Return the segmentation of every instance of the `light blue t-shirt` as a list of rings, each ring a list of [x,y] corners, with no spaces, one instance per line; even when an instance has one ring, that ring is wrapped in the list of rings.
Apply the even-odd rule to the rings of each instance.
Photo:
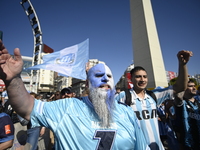
[[[7,91],[3,91],[5,92],[2,92],[2,97],[5,97],[3,98],[8,99],[8,96]]]
[[[2,92],[1,96],[4,97],[4,103],[3,106],[8,100],[8,96],[7,91],[3,91],[5,92]]]
[[[147,145],[138,121],[135,115],[130,107],[123,104],[119,104],[118,102],[115,102],[115,108],[112,113],[113,121],[111,127],[104,129],[100,128],[99,124],[99,120],[97,115],[94,110],[92,103],[89,101],[88,97],[82,97],[82,99],[72,98],[64,99],[51,102],[44,102],[35,100],[35,104],[33,110],[31,114],[31,122],[33,126],[38,126],[38,124],[46,127],[50,129],[54,132],[55,140],[55,148],[59,150],[109,150],[111,149],[116,150],[145,150],[149,149]]]

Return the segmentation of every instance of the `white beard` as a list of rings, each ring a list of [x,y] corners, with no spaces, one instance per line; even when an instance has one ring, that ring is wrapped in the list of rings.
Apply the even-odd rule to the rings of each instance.
[[[112,120],[110,119],[112,119],[112,115],[111,115],[113,107],[113,98],[112,96],[108,98],[108,91],[104,89],[96,88],[92,88],[94,87],[90,88],[89,97],[94,107],[95,111],[99,117],[99,118],[101,122],[101,127],[103,128],[107,128],[109,127]],[[105,102],[109,101],[110,102],[109,104],[110,106]],[[91,87],[90,85],[89,87]],[[107,108],[109,107],[109,109]]]

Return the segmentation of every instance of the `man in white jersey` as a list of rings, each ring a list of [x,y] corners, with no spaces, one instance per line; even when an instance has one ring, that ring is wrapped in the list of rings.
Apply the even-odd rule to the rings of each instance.
[[[162,89],[156,89],[150,93],[152,93],[152,95],[151,96],[146,93],[146,87],[148,83],[148,79],[146,70],[143,67],[139,66],[134,67],[131,71],[131,80],[133,84],[133,88],[131,90],[130,88],[131,97],[126,99],[126,94],[125,92],[121,92],[118,97],[116,97],[117,101],[123,101],[127,104],[131,106],[138,118],[142,129],[145,136],[146,140],[152,149],[157,150],[164,150],[164,148],[161,142],[159,134],[158,125],[156,106],[156,105],[160,105],[163,101],[170,99],[172,99],[173,95],[174,92],[178,92],[183,91],[186,89],[187,85],[188,74],[187,73],[187,69],[186,65],[192,55],[192,52],[183,50],[178,52],[177,56],[179,61],[179,74],[175,85],[174,86]],[[156,97],[157,102],[151,97]],[[129,94],[128,92],[127,95]]]
[[[31,121],[32,127],[40,125],[49,128],[54,132],[55,140],[55,149],[62,150],[111,150],[149,150],[148,144],[147,144],[137,118],[131,108],[114,100],[115,92],[114,83],[112,73],[108,67],[104,64],[99,64],[89,69],[88,74],[89,96],[83,97],[81,99],[73,98],[68,98],[50,102],[45,102],[34,100],[26,90],[20,76],[23,64],[19,49],[17,47],[14,51],[14,59],[9,53],[0,40],[0,75],[6,85],[11,104],[17,113],[24,118]]]

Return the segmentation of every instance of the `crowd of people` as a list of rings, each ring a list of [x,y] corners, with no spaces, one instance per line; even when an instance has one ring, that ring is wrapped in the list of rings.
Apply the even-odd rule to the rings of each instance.
[[[40,137],[41,137],[45,134],[45,130],[46,128],[42,126],[31,127],[31,121],[29,121],[23,118],[17,114],[16,113],[9,104],[8,97],[6,89],[5,88],[1,94],[0,109],[1,115],[0,118],[1,119],[6,121],[2,121],[2,123],[8,123],[8,121],[5,120],[6,117],[9,121],[10,126],[12,127],[12,131],[8,136],[9,137],[5,140],[9,140],[9,142],[7,142],[7,147],[11,147],[13,143],[14,137],[14,124],[16,123],[20,123],[22,126],[26,126],[27,127],[26,138],[26,143],[24,143],[22,144],[24,149],[33,150],[39,150],[38,144],[39,138]],[[46,102],[55,101],[59,99],[67,98],[71,98],[76,96],[74,92],[72,91],[71,87],[66,87],[68,88],[64,88],[60,91],[56,91],[56,92],[52,94],[50,98],[44,98],[41,94],[37,94],[33,92],[30,92],[30,95],[35,99],[40,100]],[[54,149],[54,136],[52,132],[50,130],[45,138],[49,138],[48,140],[44,140],[42,149],[43,148],[50,150]],[[5,148],[0,145],[0,146],[0,150]],[[12,139],[10,140],[9,139],[12,137]],[[10,135],[11,133],[13,134],[11,135]],[[6,145],[6,143],[3,144]],[[6,101],[5,99],[6,96]]]
[[[76,150],[92,150],[96,149],[103,150],[124,150],[128,149],[143,150],[171,150],[175,149],[186,150],[195,150],[200,149],[200,109],[199,92],[195,87],[195,83],[188,79],[187,64],[193,52],[184,50],[178,52],[177,56],[178,60],[178,76],[175,84],[171,86],[150,91],[146,89],[148,82],[148,76],[146,70],[140,66],[136,66],[130,71],[133,87],[129,90],[121,90],[115,87],[112,72],[108,66],[100,63],[87,70],[87,78],[86,83],[88,86],[82,97],[76,97],[71,88],[65,88],[60,91],[56,91],[47,101],[42,101],[29,93],[25,88],[20,75],[23,63],[19,48],[14,49],[14,56],[11,56],[0,40],[0,78],[5,82],[9,103],[14,111],[22,118],[28,122],[27,129],[38,134],[33,136],[36,140],[40,134],[42,129],[50,129],[53,139],[53,146],[49,149],[67,150],[65,149]],[[9,121],[8,124],[4,124],[1,129],[12,144],[14,130],[12,122]],[[33,142],[26,140],[31,146],[30,148],[36,149],[37,140]],[[8,135],[4,127],[8,125],[10,128]],[[0,146],[5,143],[0,135]],[[8,121],[9,115],[5,117]]]

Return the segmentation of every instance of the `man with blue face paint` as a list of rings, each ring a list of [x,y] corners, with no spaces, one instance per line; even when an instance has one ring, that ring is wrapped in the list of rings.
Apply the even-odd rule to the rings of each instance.
[[[40,125],[49,128],[54,132],[55,140],[55,149],[62,150],[111,150],[148,150],[149,148],[145,140],[139,124],[134,113],[131,108],[114,100],[115,88],[112,74],[109,68],[103,64],[98,64],[90,69],[88,73],[89,96],[85,97],[81,97],[81,100],[76,98],[68,98],[50,102],[44,102],[36,100],[27,92],[20,77],[21,69],[22,71],[23,62],[18,47],[14,51],[14,59],[9,53],[0,40],[0,75],[6,85],[10,102],[14,110],[21,116],[26,119],[31,121],[33,127]]]
[[[110,113],[112,109],[113,105],[114,96],[115,92],[114,87],[114,83],[111,71],[110,70],[106,65],[102,64],[99,64],[89,70],[88,73],[88,78],[89,90],[90,92],[89,97],[91,100],[93,104],[95,110],[99,117],[102,121],[103,126],[108,126],[110,122],[109,123],[110,117]]]

